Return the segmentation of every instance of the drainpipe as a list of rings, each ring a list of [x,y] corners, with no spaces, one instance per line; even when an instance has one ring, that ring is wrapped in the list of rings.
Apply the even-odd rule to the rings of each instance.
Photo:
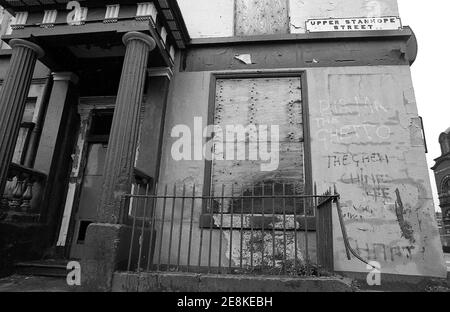
[[[35,126],[34,127],[30,136],[29,144],[26,153],[24,164],[25,167],[29,168],[33,168],[39,144],[43,126],[44,123],[50,96],[53,83],[52,75],[48,75],[43,92],[43,98],[39,110]]]

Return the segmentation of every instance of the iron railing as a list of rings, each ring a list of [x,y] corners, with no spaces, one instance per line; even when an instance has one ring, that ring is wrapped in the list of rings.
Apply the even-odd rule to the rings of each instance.
[[[195,185],[176,185],[151,188],[150,184],[136,186],[133,195],[127,195],[124,199],[129,208],[128,221],[130,228],[129,250],[127,266],[127,271],[172,271],[225,274],[317,275],[322,271],[323,255],[330,254],[319,250],[324,248],[316,231],[319,226],[329,237],[332,232],[331,213],[326,214],[331,220],[322,222],[316,218],[316,212],[322,209],[331,211],[331,203],[339,195],[307,195],[303,194],[303,185],[282,183],[272,183],[249,186],[223,185],[214,187],[207,195],[203,195],[203,189]]]

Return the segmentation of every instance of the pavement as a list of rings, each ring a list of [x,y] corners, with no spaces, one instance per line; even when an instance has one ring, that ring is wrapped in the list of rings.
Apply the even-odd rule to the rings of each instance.
[[[64,278],[44,277],[33,276],[15,275],[14,275],[0,279],[0,292],[74,292],[78,290],[73,287],[68,286],[66,281]],[[447,267],[448,275],[450,282],[450,253],[444,254]]]

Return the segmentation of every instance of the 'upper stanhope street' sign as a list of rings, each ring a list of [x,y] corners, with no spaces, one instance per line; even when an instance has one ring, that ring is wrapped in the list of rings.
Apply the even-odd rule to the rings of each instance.
[[[307,20],[306,25],[306,30],[309,32],[319,32],[342,31],[359,31],[382,30],[397,30],[402,28],[402,24],[400,18],[396,17],[381,17],[377,18],[371,17],[369,18],[340,18],[318,19],[313,19]]]

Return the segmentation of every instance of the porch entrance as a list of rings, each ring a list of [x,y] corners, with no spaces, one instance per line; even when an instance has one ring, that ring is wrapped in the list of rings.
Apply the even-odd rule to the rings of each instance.
[[[89,225],[97,220],[97,207],[103,181],[103,172],[114,110],[114,97],[88,97],[90,98],[80,98],[79,111],[81,118],[80,122],[81,126],[77,141],[77,145],[74,149],[74,162],[66,200],[65,209],[60,231],[58,246],[62,247],[66,247],[66,256],[73,259],[81,259],[84,253],[86,232]]]
[[[113,114],[113,110],[101,110],[92,112],[91,125],[87,139],[86,137],[87,144],[86,163],[80,190],[78,209],[74,217],[75,227],[73,241],[70,253],[71,258],[79,259],[83,256],[84,244],[87,228],[90,224],[96,221],[97,210],[96,211],[103,180],[103,171],[108,144],[109,135],[111,127]]]

